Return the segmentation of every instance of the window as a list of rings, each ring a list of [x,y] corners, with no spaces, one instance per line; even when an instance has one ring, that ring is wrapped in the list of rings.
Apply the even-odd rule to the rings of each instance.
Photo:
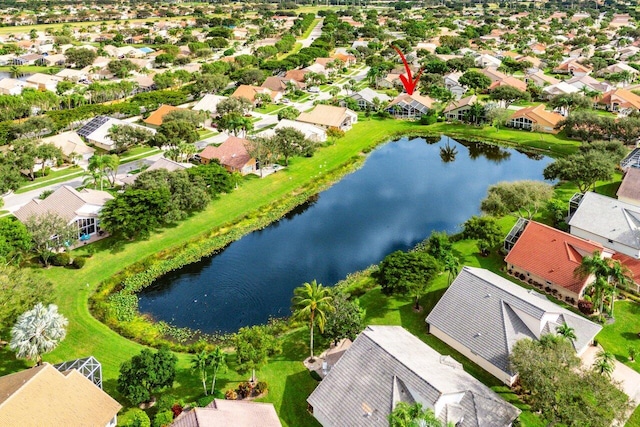
[[[82,218],[75,221],[78,226],[78,237],[85,235],[91,235],[96,233],[97,229],[96,218]]]

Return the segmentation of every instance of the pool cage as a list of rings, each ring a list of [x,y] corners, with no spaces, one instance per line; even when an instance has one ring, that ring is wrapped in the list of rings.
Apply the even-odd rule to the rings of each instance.
[[[575,193],[571,198],[569,202],[568,220],[569,219],[570,219],[576,211],[578,208],[584,195],[583,193]]]
[[[512,228],[507,236],[504,241],[504,251],[509,252],[513,247],[523,232],[525,228],[529,221],[527,219],[520,217]]]
[[[635,148],[620,162],[620,166],[623,171],[631,167],[640,168],[640,148]]]
[[[73,369],[77,370],[84,376],[93,382],[97,386],[102,390],[102,375],[101,364],[92,356],[90,356],[85,358],[68,361],[53,365],[58,371],[63,372]]]

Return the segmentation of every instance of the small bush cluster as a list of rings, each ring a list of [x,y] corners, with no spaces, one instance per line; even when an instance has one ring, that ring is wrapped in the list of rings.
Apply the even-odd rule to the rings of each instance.
[[[57,253],[52,256],[50,260],[50,263],[55,266],[66,266],[70,264],[71,260],[69,254],[65,252],[60,252],[62,253]]]
[[[85,257],[77,256],[79,257],[75,257],[72,262],[71,265],[74,269],[79,269],[83,268],[86,262],[86,258]]]

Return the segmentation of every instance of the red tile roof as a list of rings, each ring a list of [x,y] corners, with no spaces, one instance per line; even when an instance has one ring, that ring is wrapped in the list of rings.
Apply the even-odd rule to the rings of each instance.
[[[247,150],[246,145],[249,142],[245,139],[231,136],[218,147],[208,146],[200,153],[200,158],[210,160],[215,159],[219,160],[220,164],[231,168],[235,170],[241,170],[252,159]]]
[[[603,252],[603,246],[597,243],[585,240],[537,222],[530,221],[520,237],[505,259],[506,262],[545,279],[557,285],[579,294],[586,284],[587,280],[574,277],[574,271],[581,263],[583,256],[590,255],[595,251]]]
[[[612,256],[612,259],[620,261],[621,264],[625,266],[630,270],[633,277],[634,282],[639,283],[640,281],[640,260],[617,252]]]

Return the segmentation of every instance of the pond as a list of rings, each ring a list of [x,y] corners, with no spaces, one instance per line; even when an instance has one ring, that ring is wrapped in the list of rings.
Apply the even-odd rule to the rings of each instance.
[[[362,167],[269,227],[252,233],[233,243],[221,252],[162,277],[140,293],[139,311],[181,327],[188,327],[206,332],[233,332],[243,326],[265,323],[270,317],[290,316],[290,300],[294,288],[315,279],[325,285],[333,285],[348,274],[379,262],[389,253],[410,248],[430,235],[432,230],[454,232],[471,216],[479,213],[479,205],[490,185],[505,180],[542,179],[542,170],[552,159],[540,156],[526,155],[515,150],[474,143],[460,143],[446,137],[433,139],[417,138],[392,141],[373,150]]]

